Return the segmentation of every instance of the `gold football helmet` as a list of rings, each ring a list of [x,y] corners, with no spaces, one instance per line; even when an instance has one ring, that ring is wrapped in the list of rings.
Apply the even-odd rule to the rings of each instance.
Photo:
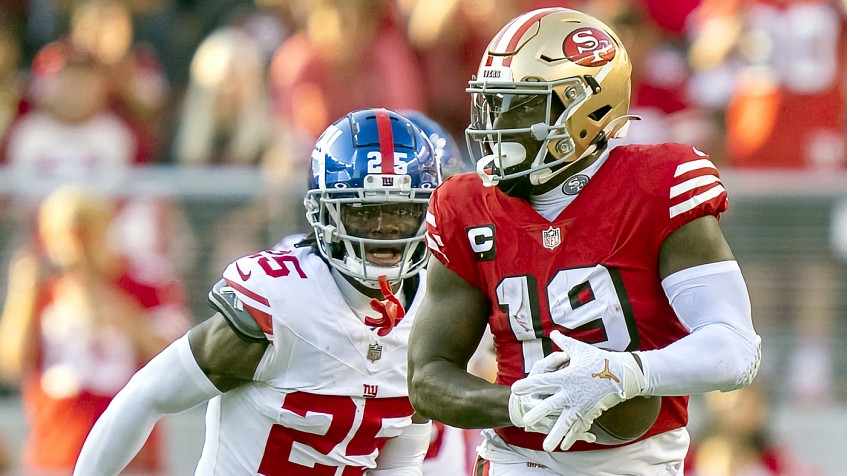
[[[609,138],[623,136],[629,117],[631,65],[626,50],[618,37],[608,26],[587,14],[564,8],[545,8],[523,14],[504,26],[490,43],[481,61],[477,76],[469,82],[468,92],[472,94],[471,122],[465,133],[471,156],[477,159],[477,172],[488,187],[498,184],[507,191],[519,179],[533,187],[543,184],[569,167],[564,164],[572,163],[605,146]]]

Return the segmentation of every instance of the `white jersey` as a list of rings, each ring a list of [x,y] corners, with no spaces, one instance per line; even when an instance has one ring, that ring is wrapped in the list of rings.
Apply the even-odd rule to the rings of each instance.
[[[466,430],[444,425],[433,420],[431,441],[422,466],[423,476],[467,476],[469,468],[467,445],[465,434]]]
[[[266,251],[239,259],[225,269],[224,278],[241,305],[257,323],[271,343],[257,368],[253,383],[228,392],[210,401],[207,409],[205,442],[196,475],[359,475],[376,466],[376,456],[386,440],[399,434],[411,423],[412,408],[408,398],[406,379],[406,345],[414,317],[425,292],[425,272],[421,272],[421,283],[403,318],[387,335],[381,336],[355,315],[344,299],[326,263],[308,248]]]

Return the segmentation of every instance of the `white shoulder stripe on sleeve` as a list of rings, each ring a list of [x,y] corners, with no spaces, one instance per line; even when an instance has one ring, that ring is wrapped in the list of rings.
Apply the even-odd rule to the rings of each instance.
[[[725,191],[724,187],[718,184],[715,185],[715,186],[683,202],[669,208],[671,218],[693,209],[699,205],[708,201],[718,196]]]
[[[673,198],[696,188],[720,181],[718,177],[714,175],[704,175],[702,176],[695,177],[670,188],[670,198]]]
[[[426,222],[432,226],[437,228],[435,216],[429,211],[427,211],[425,217]]]
[[[435,245],[439,247],[443,247],[444,245],[443,241],[440,236],[440,235],[428,232],[425,233],[427,240],[431,241]]]
[[[446,256],[441,249],[443,243],[440,236],[426,232],[425,235],[427,246],[433,253],[438,253],[445,261],[449,262],[449,260]]]
[[[699,169],[708,168],[712,169],[717,170],[711,161],[707,159],[701,159],[683,163],[678,166],[673,177],[677,177],[691,171]]]

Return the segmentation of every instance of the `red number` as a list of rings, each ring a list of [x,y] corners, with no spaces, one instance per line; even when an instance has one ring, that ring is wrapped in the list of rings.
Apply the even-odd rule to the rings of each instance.
[[[290,251],[265,251],[251,256],[251,258],[258,259],[258,263],[267,275],[275,278],[280,277],[285,277],[289,275],[291,271],[289,264],[292,266],[301,278],[307,278],[301,267],[296,257],[290,255]]]
[[[388,439],[384,437],[376,438],[378,432],[382,427],[382,420],[388,418],[399,418],[412,415],[413,410],[407,397],[367,399],[365,403],[363,422],[347,446],[347,454],[353,456],[370,454],[376,449],[381,449]]]
[[[308,446],[323,455],[328,455],[353,432],[353,438],[347,443],[345,455],[350,456],[359,456],[371,454],[375,451],[381,449],[387,439],[376,437],[386,418],[399,418],[412,415],[413,411],[408,398],[403,397],[365,400],[362,419],[358,426],[354,426],[357,407],[355,401],[351,397],[318,395],[299,392],[287,395],[282,408],[302,416],[309,412],[325,413],[331,415],[331,422],[325,434],[319,435],[275,424],[271,429],[258,473],[267,476],[301,475],[306,476],[330,476],[335,474],[337,467],[316,462],[310,467],[292,462],[291,457],[294,443]],[[362,476],[365,468],[347,466],[341,476]]]

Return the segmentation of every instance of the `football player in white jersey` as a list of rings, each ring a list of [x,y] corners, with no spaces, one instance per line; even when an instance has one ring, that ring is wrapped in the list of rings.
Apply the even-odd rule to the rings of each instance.
[[[117,475],[140,447],[155,422],[164,415],[179,412],[208,401],[206,439],[195,475],[421,475],[421,462],[430,442],[431,422],[416,417],[408,399],[406,380],[406,345],[414,314],[423,296],[427,253],[423,240],[424,220],[429,196],[440,181],[440,168],[427,138],[416,125],[398,113],[383,108],[352,112],[329,127],[319,138],[312,153],[310,185],[303,204],[314,231],[298,244],[284,239],[280,247],[241,258],[228,266],[210,294],[210,302],[218,312],[158,355],[126,385],[94,427],[80,455],[74,475]]]

